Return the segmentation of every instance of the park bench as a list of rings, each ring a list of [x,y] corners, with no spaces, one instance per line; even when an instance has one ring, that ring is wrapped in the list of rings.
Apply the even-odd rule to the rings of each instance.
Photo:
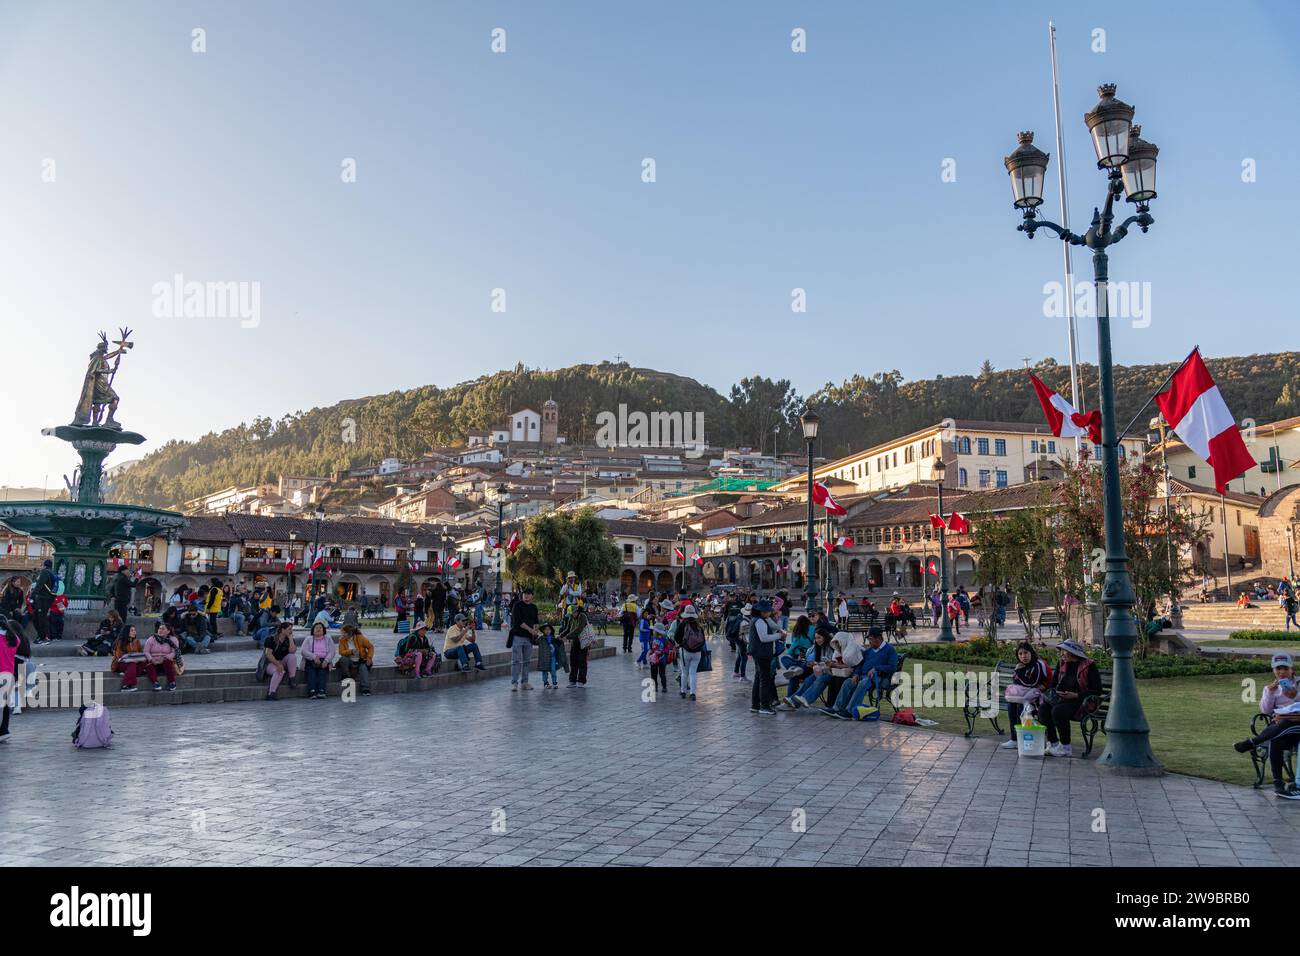
[[[872,611],[851,610],[846,623],[841,629],[854,633],[865,634],[871,627],[880,627],[887,641],[892,639],[895,644],[907,643],[906,626],[902,627],[898,626],[900,622],[887,613]]]
[[[1095,737],[1098,731],[1105,732],[1105,722],[1111,697],[1113,674],[1111,670],[1098,668],[1101,684],[1101,693],[1097,698],[1097,706],[1090,711],[1084,712],[1077,718],[1081,735],[1085,744],[1083,756],[1088,757],[1092,751]],[[998,714],[984,718],[989,720],[998,736],[1005,734],[998,722],[998,715],[1007,710],[1006,689],[1014,680],[1015,665],[1005,661],[999,663],[996,668],[998,691]],[[981,718],[983,708],[978,698],[978,685],[967,684],[967,698],[963,707],[963,714],[968,727],[965,736],[974,736],[977,720]],[[1095,695],[1087,695],[1083,698],[1084,702]]]
[[[611,620],[610,613],[604,609],[592,609],[587,612],[588,621],[593,629],[599,628],[602,635],[607,635]]]
[[[1060,614],[1054,610],[1045,610],[1039,613],[1037,627],[1040,638],[1047,636],[1045,631],[1049,631],[1054,635],[1059,636],[1061,629]]]
[[[1269,743],[1265,742],[1249,751],[1256,775],[1256,780],[1253,786],[1258,789],[1264,786],[1269,769]],[[1284,780],[1288,780],[1292,783],[1296,783],[1295,758],[1297,751],[1297,743],[1292,742],[1283,764]],[[1250,736],[1251,740],[1265,729],[1272,720],[1272,716],[1262,713],[1258,713],[1251,719]]]

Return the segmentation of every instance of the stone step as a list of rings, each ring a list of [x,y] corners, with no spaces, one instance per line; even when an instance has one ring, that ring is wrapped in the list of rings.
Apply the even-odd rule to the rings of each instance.
[[[269,684],[257,681],[251,668],[215,670],[192,670],[181,676],[175,691],[153,691],[146,676],[141,675],[135,692],[121,692],[121,678],[115,674],[104,674],[104,692],[101,702],[110,708],[184,704],[189,703],[228,703],[264,700]],[[371,671],[371,694],[419,692],[450,685],[509,675],[511,669],[509,652],[484,655],[485,669],[459,672],[454,664],[443,662],[439,672],[429,677],[413,678],[399,675],[395,666],[382,664]],[[281,701],[307,697],[305,675],[299,671],[294,689],[282,683],[277,692]],[[81,700],[57,701],[58,706],[25,709],[24,713],[75,708]],[[615,656],[617,648],[598,645],[589,652],[592,660]],[[340,692],[340,682],[336,671],[332,673],[326,689],[330,697],[337,697]],[[540,670],[537,655],[533,656],[533,672]]]

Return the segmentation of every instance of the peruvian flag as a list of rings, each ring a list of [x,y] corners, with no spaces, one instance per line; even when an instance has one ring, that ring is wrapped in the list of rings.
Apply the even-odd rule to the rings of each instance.
[[[1086,414],[1080,413],[1057,392],[1049,387],[1033,373],[1029,373],[1033,387],[1053,435],[1057,437],[1087,437],[1095,444],[1101,444],[1101,427],[1100,414],[1095,410]]]
[[[517,550],[521,543],[521,538],[518,532],[514,531],[511,535],[506,545],[507,552],[513,555]]]
[[[13,551],[13,539],[8,539],[6,547],[6,554],[11,554]]]
[[[500,540],[489,534],[486,538],[487,545],[490,550],[495,550],[498,546]]]
[[[323,549],[318,552],[309,547],[304,550],[308,568],[313,571],[319,569],[323,563]]]
[[[456,570],[461,566],[461,561],[458,554],[452,556],[447,562],[449,569]]]
[[[932,556],[929,561],[928,569],[930,574],[938,576],[939,572],[939,566],[937,560]]]
[[[947,527],[943,519],[940,515],[931,513],[929,517],[932,529],[943,529]]]
[[[691,556],[691,561],[698,565],[702,565],[703,561],[702,557],[698,551],[694,551]]]
[[[828,555],[832,553],[835,546],[834,542],[828,540],[824,540],[820,535],[815,535],[814,540],[816,546],[822,548]]]
[[[435,572],[441,574],[443,569],[443,564],[441,560],[442,559],[438,559],[435,566]]]
[[[813,498],[814,504],[824,507],[829,514],[838,515],[847,515],[847,510],[837,503],[830,493],[828,488],[820,482],[813,481]]]
[[[961,514],[957,512],[953,512],[949,518],[947,526],[948,530],[960,534],[964,534],[969,533],[970,525],[967,519]]]
[[[332,565],[326,565],[325,569],[327,577],[331,576],[335,573]]]
[[[1216,491],[1223,493],[1230,481],[1256,465],[1219,390],[1196,348],[1171,378],[1168,390],[1156,396],[1155,400],[1166,420],[1180,439],[1214,469]]]
[[[288,558],[285,562],[285,568],[284,568],[286,572],[291,572],[295,570],[297,566],[297,562],[292,558]]]
[[[853,538],[848,536],[841,536],[836,539],[835,543],[835,547],[846,548],[852,547],[854,543]]]
[[[409,570],[415,572],[419,570],[420,566],[420,562],[414,561],[409,563]]]
[[[674,553],[679,562],[685,562],[685,556],[683,552],[680,548],[674,548]]]

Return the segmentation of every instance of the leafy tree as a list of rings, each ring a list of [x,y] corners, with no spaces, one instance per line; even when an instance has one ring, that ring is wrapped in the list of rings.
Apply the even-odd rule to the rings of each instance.
[[[521,544],[515,554],[507,558],[506,569],[512,580],[533,588],[540,596],[555,597],[568,572],[573,571],[583,582],[603,582],[618,575],[622,569],[622,556],[605,523],[594,516],[594,507],[575,511],[552,511],[528,519],[525,523]]]

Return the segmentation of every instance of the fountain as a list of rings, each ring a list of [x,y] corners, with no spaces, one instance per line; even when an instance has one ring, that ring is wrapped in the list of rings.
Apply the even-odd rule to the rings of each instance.
[[[115,418],[119,398],[111,386],[123,355],[133,348],[129,329],[123,329],[112,350],[104,332],[90,359],[77,409],[70,424],[45,429],[41,432],[71,443],[81,461],[74,483],[70,483],[71,500],[0,502],[0,523],[15,531],[46,541],[54,547],[54,569],[64,583],[69,615],[84,615],[99,611],[105,603],[109,551],[114,545],[182,529],[188,520],[178,513],[132,505],[104,503],[103,498],[103,461],[119,444],[140,445],[145,436],[124,430]]]

